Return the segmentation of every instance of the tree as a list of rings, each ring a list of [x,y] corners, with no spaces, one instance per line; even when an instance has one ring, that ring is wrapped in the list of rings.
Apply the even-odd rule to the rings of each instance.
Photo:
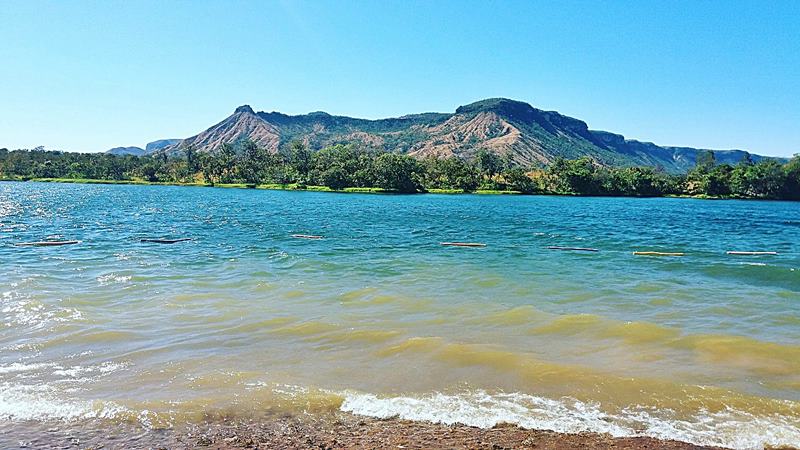
[[[293,141],[290,145],[290,154],[289,159],[291,167],[294,169],[299,176],[300,180],[298,181],[306,182],[312,165],[312,154],[302,142],[298,141]]]
[[[706,175],[704,180],[705,194],[713,196],[724,196],[732,194],[731,185],[731,175],[734,168],[727,164],[723,164],[712,168]]]
[[[482,174],[490,178],[494,175],[501,172],[505,167],[504,160],[498,154],[485,149],[480,149],[477,154],[476,161],[477,159],[478,166]]]
[[[786,175],[779,164],[774,160],[770,159],[760,161],[752,166],[752,175],[750,178],[750,187],[753,196],[764,198],[778,198],[786,181]]]
[[[472,165],[461,159],[456,157],[441,159],[432,157],[423,161],[423,187],[426,189],[454,189],[466,191],[473,191],[480,185],[480,173],[476,166]]]
[[[374,164],[375,182],[377,187],[390,190],[407,193],[411,193],[419,191],[421,187],[419,180],[419,164],[416,160],[409,156],[392,153],[384,153],[377,157]]]
[[[537,191],[537,187],[535,183],[525,172],[522,168],[516,167],[505,170],[502,174],[502,178],[505,184],[508,189],[525,193],[533,193]]]
[[[716,165],[716,157],[714,152],[709,150],[704,151],[700,151],[697,155],[696,160],[696,167],[701,169],[707,172]]]
[[[700,151],[696,157],[696,166],[687,174],[686,183],[686,189],[688,193],[693,195],[702,194],[708,194],[709,174],[716,164],[716,158],[713,151]]]
[[[318,179],[320,184],[328,187],[334,190],[340,190],[350,185],[348,175],[341,166],[336,165],[328,168],[320,173]]]
[[[264,179],[270,156],[266,149],[250,139],[245,139],[239,143],[240,150],[237,162],[238,171],[244,182],[255,185],[261,183]]]
[[[784,166],[785,178],[784,190],[782,194],[782,198],[800,200],[800,154],[795,154],[793,158]]]
[[[576,160],[567,160],[563,158],[557,158],[548,168],[548,173],[551,179],[552,190],[557,193],[568,194],[585,194],[596,195],[602,193],[599,181],[596,175],[596,168],[594,160],[588,157],[583,157]]]
[[[738,196],[744,197],[765,198],[792,198],[790,193],[787,193],[786,188],[791,185],[790,172],[786,170],[786,167],[782,167],[774,160],[769,159],[760,161],[755,164],[738,164],[733,170],[730,183],[732,193]]]
[[[193,145],[190,145],[184,149],[186,160],[186,165],[188,177],[191,179],[199,170],[200,166],[197,153]]]
[[[198,162],[201,171],[205,182],[213,185],[219,181],[222,173],[222,168],[219,162],[219,158],[215,155],[211,153],[203,153],[199,155]]]

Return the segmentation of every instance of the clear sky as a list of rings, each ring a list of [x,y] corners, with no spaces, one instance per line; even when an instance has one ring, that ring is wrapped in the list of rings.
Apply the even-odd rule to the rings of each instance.
[[[800,151],[800,1],[533,1],[287,1],[4,1],[0,5],[0,147],[31,148],[38,145],[72,151],[101,151],[116,146],[143,146],[153,139],[190,136],[225,118],[240,104],[251,104],[254,109],[299,114],[318,110],[357,117],[378,118],[427,111],[452,112],[457,106],[488,97],[510,97],[585,120],[589,126],[660,144],[724,149],[739,148],[764,154],[787,156]]]

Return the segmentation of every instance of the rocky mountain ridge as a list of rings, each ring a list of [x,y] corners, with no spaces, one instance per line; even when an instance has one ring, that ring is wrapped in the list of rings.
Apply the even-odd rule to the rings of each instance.
[[[663,147],[652,143],[626,139],[621,135],[603,131],[591,130],[585,122],[553,111],[541,110],[523,102],[502,98],[492,98],[458,107],[454,113],[426,113],[376,120],[361,119],[316,112],[303,115],[288,115],[277,112],[256,112],[248,105],[239,106],[231,116],[196,135],[156,150],[170,153],[179,152],[188,145],[200,152],[215,152],[224,144],[248,138],[276,153],[293,141],[301,141],[314,151],[335,144],[355,144],[381,151],[406,153],[416,157],[452,157],[471,158],[481,149],[489,150],[522,165],[545,165],[559,157],[570,158],[589,156],[601,164],[612,166],[658,166],[670,172],[684,172],[694,166],[698,154],[707,150],[684,147]],[[740,150],[713,150],[718,162],[737,163],[748,156],[756,161],[763,157]]]

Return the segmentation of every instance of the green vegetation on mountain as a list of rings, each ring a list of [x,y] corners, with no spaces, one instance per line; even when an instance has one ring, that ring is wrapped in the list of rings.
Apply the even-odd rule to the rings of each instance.
[[[0,150],[0,179],[74,181],[187,184],[364,192],[428,192],[451,193],[462,192],[639,196],[687,195],[693,196],[800,200],[800,155],[783,164],[769,158],[756,162],[747,157],[735,165],[717,162],[714,152],[701,153],[694,168],[687,174],[673,174],[651,167],[607,167],[588,157],[573,159],[557,158],[546,167],[524,166],[482,148],[471,160],[455,157],[440,158],[434,157],[416,158],[405,154],[381,152],[359,146],[338,144],[313,152],[300,142],[293,143],[276,154],[247,138],[235,145],[223,144],[218,152],[199,153],[190,146],[180,153],[170,154],[163,152],[148,156],[67,153],[42,150]]]

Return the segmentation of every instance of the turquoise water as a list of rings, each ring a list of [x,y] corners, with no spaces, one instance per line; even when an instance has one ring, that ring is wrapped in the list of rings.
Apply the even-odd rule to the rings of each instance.
[[[767,444],[800,445],[800,203],[777,202],[530,196],[364,195],[181,187],[0,183],[0,419],[10,428],[29,422],[132,421],[154,429],[219,414],[248,416],[278,411],[315,413],[338,409],[369,415],[490,426],[500,421],[561,431],[598,431],[621,435],[645,435],[742,448],[760,448]],[[48,248],[14,247],[17,242],[74,238],[80,245]],[[166,245],[139,243],[142,237],[192,237],[192,241]],[[728,256],[728,250],[777,251],[778,256]],[[639,251],[686,252],[684,257],[632,256]],[[443,241],[483,242],[484,248],[441,247]],[[546,246],[594,247],[598,253],[553,251]],[[294,239],[291,234],[323,235],[321,240]]]

